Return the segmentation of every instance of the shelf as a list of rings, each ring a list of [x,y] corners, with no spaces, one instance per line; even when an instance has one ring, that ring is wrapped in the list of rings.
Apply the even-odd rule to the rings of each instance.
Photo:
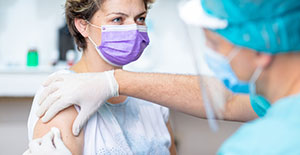
[[[10,67],[0,66],[0,75],[3,74],[48,74],[53,72],[57,70],[56,68],[52,67],[45,66],[37,67]]]
[[[58,70],[60,70],[63,68],[42,67],[35,68],[19,67],[0,67],[0,97],[33,97],[41,85],[42,82],[52,73]]]

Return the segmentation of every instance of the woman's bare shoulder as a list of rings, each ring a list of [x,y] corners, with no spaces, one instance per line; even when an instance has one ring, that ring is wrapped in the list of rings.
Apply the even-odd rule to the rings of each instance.
[[[43,123],[40,118],[34,128],[33,140],[34,139],[39,138],[43,136],[50,131],[52,127],[56,127],[60,129],[62,136],[62,138],[65,144],[70,150],[74,155],[78,155],[82,154],[83,150],[84,138],[83,130],[78,137],[75,137],[72,133],[72,125],[74,121],[78,114],[74,106],[68,108],[57,114],[52,120],[47,123]]]

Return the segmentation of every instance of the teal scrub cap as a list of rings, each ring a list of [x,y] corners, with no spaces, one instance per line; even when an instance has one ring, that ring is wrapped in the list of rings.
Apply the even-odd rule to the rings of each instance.
[[[248,48],[256,51],[274,55],[274,54],[294,52],[300,52],[300,0],[202,0],[202,6],[205,12],[220,19],[227,20],[228,24],[226,28],[222,29],[215,29],[213,30],[234,44],[239,46]]]

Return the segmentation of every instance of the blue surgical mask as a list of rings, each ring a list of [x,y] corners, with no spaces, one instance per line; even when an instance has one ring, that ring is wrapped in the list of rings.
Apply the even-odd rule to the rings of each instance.
[[[249,94],[255,95],[256,93],[256,87],[255,83],[262,71],[262,68],[260,67],[256,69],[249,82],[239,80],[235,73],[234,72],[230,64],[231,60],[240,52],[240,48],[235,48],[230,52],[229,56],[226,57],[210,49],[209,49],[204,52],[204,56],[209,67],[215,74],[216,77],[223,82],[226,87],[234,93]]]

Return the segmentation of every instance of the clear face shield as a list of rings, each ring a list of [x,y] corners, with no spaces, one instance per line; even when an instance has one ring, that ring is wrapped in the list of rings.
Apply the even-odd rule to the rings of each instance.
[[[218,65],[219,62],[215,62],[211,59],[208,59],[207,55],[214,54],[215,51],[213,51],[205,45],[206,40],[202,30],[198,27],[186,25],[186,34],[188,39],[190,43],[188,46],[187,50],[192,56],[195,68],[196,74],[198,77],[198,84],[202,98],[199,104],[203,104],[206,112],[206,116],[208,120],[210,126],[213,131],[218,131],[218,125],[216,120],[221,120],[224,118],[224,114],[226,109],[226,103],[232,98],[234,94],[229,90],[227,88],[224,84],[218,77],[216,74],[218,74],[210,69],[210,65]]]
[[[184,27],[185,34],[189,44],[186,46],[187,50],[192,56],[194,63],[197,76],[198,74],[200,92],[203,99],[198,104],[203,104],[210,127],[214,131],[218,131],[218,124],[216,120],[223,120],[226,107],[226,103],[233,97],[233,93],[227,89],[223,82],[216,76],[216,72],[211,70],[211,66],[219,65],[219,61],[215,60],[208,60],[216,53],[212,49],[206,46],[206,38],[202,29],[203,25],[196,19],[207,19],[210,17],[204,17],[202,7],[201,9],[200,0],[193,0],[191,1],[186,1],[180,2],[179,7],[179,12],[180,16],[183,21],[185,28]],[[227,23],[223,21],[216,19],[211,20],[207,20],[204,24],[208,26],[212,26],[216,28],[221,27],[226,27]]]

